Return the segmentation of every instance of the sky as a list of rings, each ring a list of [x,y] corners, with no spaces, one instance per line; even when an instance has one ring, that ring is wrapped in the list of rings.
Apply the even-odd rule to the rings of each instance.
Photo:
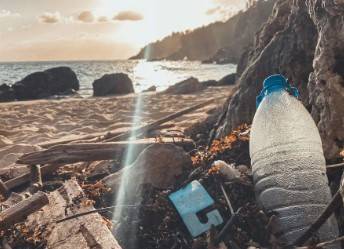
[[[183,31],[206,25],[212,22],[224,20],[234,13],[245,7],[246,0],[0,0],[0,61],[83,60],[104,60],[125,59],[135,54],[147,43],[158,40],[173,32]]]

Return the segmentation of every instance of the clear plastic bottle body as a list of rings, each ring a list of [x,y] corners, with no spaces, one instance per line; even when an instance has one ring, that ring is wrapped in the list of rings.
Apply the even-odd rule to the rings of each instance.
[[[256,195],[259,202],[265,209],[276,212],[279,224],[281,237],[288,244],[292,243],[309,225],[313,223],[331,200],[331,195],[326,174],[326,169],[320,136],[316,126],[310,115],[301,103],[287,92],[282,89],[268,94],[260,104],[253,121],[250,142],[250,152]],[[338,228],[333,216],[320,228],[320,240],[334,239],[338,234]],[[329,248],[341,248],[334,245]]]

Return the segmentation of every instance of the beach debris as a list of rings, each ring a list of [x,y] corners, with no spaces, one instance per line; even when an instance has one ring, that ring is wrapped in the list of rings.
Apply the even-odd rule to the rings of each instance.
[[[125,94],[134,93],[134,89],[132,81],[127,74],[123,73],[116,73],[112,74],[107,74],[103,75],[100,79],[95,80],[92,84],[93,88],[93,96],[104,96],[118,94]]]
[[[16,223],[21,222],[25,220],[27,216],[37,211],[47,204],[49,203],[49,201],[47,195],[43,192],[40,191],[28,198],[18,203],[13,206],[6,209],[0,213],[0,230],[7,229],[12,225]]]
[[[106,143],[92,143],[80,144],[82,143],[74,144],[58,145],[46,150],[31,153],[24,155],[18,159],[17,163],[30,165],[35,164],[67,164],[81,162],[105,160],[109,160],[117,158],[121,158],[130,145],[131,150],[135,152],[136,155],[149,146],[156,143],[155,139],[149,138],[148,139],[132,140],[120,142]],[[170,137],[162,140],[165,143],[172,143],[176,145],[183,146],[188,149],[192,149],[194,145],[192,140],[188,139],[176,140],[172,140]]]
[[[204,232],[208,231],[212,226],[217,226],[223,223],[223,220],[218,210],[213,208],[211,210],[210,207],[214,205],[214,201],[203,186],[199,183],[201,182],[195,180],[190,183],[184,187],[173,193],[169,195],[169,199],[171,200],[178,212],[189,231],[192,236],[196,237]],[[207,209],[207,212],[202,213],[206,218],[206,222],[200,220],[198,214],[204,210]]]
[[[41,169],[40,165],[31,165],[29,166],[30,168],[31,184],[29,192],[31,193],[35,193],[39,190],[41,190],[43,186],[42,179]]]
[[[238,180],[240,177],[240,172],[232,165],[230,165],[225,162],[221,160],[216,160],[212,165],[211,171],[218,171],[218,173],[222,175],[225,179],[225,180],[229,181]]]
[[[107,187],[113,188],[121,183],[121,179],[125,173],[129,176],[125,185],[125,189],[132,189],[134,190],[138,188],[143,184],[150,184],[158,189],[165,189],[173,187],[178,179],[184,171],[191,167],[192,163],[190,157],[182,148],[175,145],[162,143],[162,144],[157,143],[152,145],[151,145],[144,150],[138,155],[136,160],[130,165],[125,167],[119,171],[104,178],[102,181]]]
[[[78,218],[71,219],[60,223],[56,223],[57,220],[83,212],[94,210],[93,202],[88,199],[80,186],[74,178],[65,182],[63,186],[49,194],[49,205],[47,205],[40,211],[29,216],[25,224],[27,229],[36,233],[35,244],[44,243],[47,248],[57,249],[58,248],[72,248],[76,249],[93,248],[108,248],[119,249],[121,248],[108,227],[109,223],[101,217],[98,213],[94,213]]]

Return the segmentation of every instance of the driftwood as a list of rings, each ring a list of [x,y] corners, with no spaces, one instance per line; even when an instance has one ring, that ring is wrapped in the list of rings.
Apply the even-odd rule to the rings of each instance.
[[[31,173],[27,173],[9,180],[5,182],[6,187],[10,190],[14,188],[18,187],[31,181]],[[41,175],[44,176],[56,171],[56,170],[63,165],[59,164],[49,164],[41,167]]]
[[[57,145],[73,143],[81,143],[100,142],[115,137],[123,133],[123,131],[117,131],[120,129],[117,129],[117,130],[105,132],[101,132],[90,134],[76,138],[70,139],[59,139],[52,141],[45,142],[37,145],[43,148],[50,148]],[[160,130],[169,128],[174,127],[174,124],[165,124],[152,129],[147,131],[147,132],[155,130]]]
[[[37,192],[37,191],[42,189],[43,185],[42,180],[41,167],[38,165],[30,165],[30,173],[31,181],[30,192],[33,193]]]
[[[142,140],[108,143],[74,144],[58,145],[44,151],[33,152],[24,155],[18,159],[17,164],[26,164],[30,165],[37,164],[41,165],[46,164],[67,164],[79,162],[83,162],[105,160],[111,160],[120,158],[130,145],[137,154],[150,145],[154,144],[156,143],[155,139],[143,139]],[[193,147],[193,141],[189,139],[185,139],[178,141],[174,141],[170,137],[162,140],[165,143],[172,143],[189,149]]]
[[[214,97],[211,99],[204,102],[182,110],[178,112],[168,115],[162,118],[147,125],[134,129],[130,130],[112,138],[105,140],[106,142],[110,142],[124,140],[128,138],[133,134],[138,135],[146,133],[148,131],[156,129],[159,126],[174,119],[198,109],[202,108],[202,107],[206,106],[215,101]]]
[[[43,192],[40,191],[28,198],[7,209],[0,213],[0,229],[5,229],[16,223],[21,222],[25,220],[27,216],[37,211],[47,204],[49,203],[48,196]]]
[[[56,223],[56,221],[75,214],[94,210],[93,205],[89,202],[81,188],[75,180],[69,180],[59,189],[50,193],[49,196],[49,204],[44,207],[41,212],[36,212],[29,216],[26,222],[26,226],[30,229],[34,229],[38,227],[44,228],[42,236],[47,242],[46,247],[52,249],[72,248],[75,249],[101,248],[122,249],[106,225],[106,223],[98,213],[93,213],[86,216],[65,221],[61,223]]]

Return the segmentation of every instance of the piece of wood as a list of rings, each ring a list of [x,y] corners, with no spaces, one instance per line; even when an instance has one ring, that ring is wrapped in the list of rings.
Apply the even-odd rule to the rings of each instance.
[[[30,182],[31,178],[31,173],[26,173],[22,175],[11,179],[5,182],[6,187],[10,190]],[[41,173],[42,177],[43,177],[54,172],[60,167],[63,165],[61,164],[48,164],[41,167]]]
[[[335,164],[329,165],[327,165],[326,168],[327,170],[332,169],[339,169],[344,168],[344,162],[342,163]]]
[[[140,139],[142,140],[127,141],[123,142],[103,143],[75,144],[58,145],[46,150],[26,154],[19,158],[17,162],[19,164],[26,164],[30,165],[35,164],[67,164],[81,162],[107,160],[120,159],[128,147],[137,154],[150,145],[157,143],[154,139]],[[194,145],[193,141],[189,139],[173,140],[170,137],[162,140],[165,143],[172,143],[178,146],[182,146],[191,149]]]
[[[216,98],[212,98],[212,99],[206,101],[199,104],[194,105],[190,107],[177,112],[166,116],[158,120],[141,127],[134,129],[130,130],[112,138],[105,140],[106,142],[110,142],[124,140],[135,134],[136,136],[147,132],[147,131],[155,129],[159,126],[174,119],[191,112],[206,106],[214,102]]]
[[[12,225],[16,223],[21,222],[25,220],[27,216],[37,211],[50,202],[47,195],[43,192],[39,191],[39,192],[9,208],[5,210],[0,213],[0,229],[6,229],[10,227]]]
[[[96,142],[100,142],[104,141],[113,137],[115,137],[123,133],[125,131],[120,131],[120,129],[116,129],[116,130],[105,132],[101,132],[90,134],[76,138],[66,139],[58,139],[53,141],[49,141],[38,144],[38,146],[42,147],[43,148],[50,148],[57,145],[73,143],[85,143]],[[148,131],[167,129],[175,126],[173,125],[175,124],[166,124],[159,126],[154,129]],[[130,128],[126,128],[127,131]]]
[[[72,179],[73,180],[66,181],[62,187],[57,190],[50,193],[49,196],[49,205],[47,205],[39,212],[34,213],[29,216],[25,224],[29,229],[33,229],[37,227],[44,227],[42,235],[47,241],[46,247],[52,249],[62,249],[66,248],[81,249],[96,249],[100,248],[105,249],[122,249],[108,228],[104,219],[96,212],[85,216],[64,221],[60,223],[56,223],[56,221],[76,214],[94,210],[92,203],[87,198],[76,180]]]
[[[7,199],[10,195],[11,193],[6,184],[0,179],[0,193],[3,197]]]
[[[30,165],[30,176],[31,180],[30,193],[35,193],[39,190],[41,190],[43,186],[42,179],[41,169],[40,165]]]

